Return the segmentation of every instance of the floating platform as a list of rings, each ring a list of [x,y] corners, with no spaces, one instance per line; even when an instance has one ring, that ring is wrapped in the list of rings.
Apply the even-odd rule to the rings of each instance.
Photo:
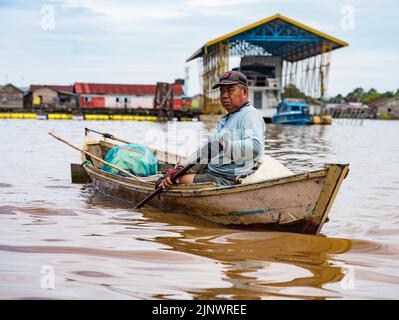
[[[311,124],[330,125],[332,124],[332,116],[328,115],[321,116],[317,115],[314,115],[311,120]]]
[[[108,120],[121,121],[151,121],[155,122],[163,120],[157,116],[149,115],[118,115],[96,114],[75,115],[64,113],[50,113],[46,114],[26,113],[0,113],[0,119],[26,119],[49,120],[71,120],[104,121]],[[199,120],[197,117],[175,117],[172,121],[191,121],[195,122]]]
[[[37,117],[38,116],[34,113],[0,113],[0,119],[36,119]]]

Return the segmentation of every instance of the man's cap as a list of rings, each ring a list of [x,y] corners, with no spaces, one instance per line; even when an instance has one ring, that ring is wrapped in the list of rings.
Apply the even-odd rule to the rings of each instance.
[[[224,73],[220,76],[219,83],[218,83],[211,88],[214,89],[221,87],[219,86],[228,85],[241,84],[247,86],[247,77],[242,73],[238,71],[229,71]]]

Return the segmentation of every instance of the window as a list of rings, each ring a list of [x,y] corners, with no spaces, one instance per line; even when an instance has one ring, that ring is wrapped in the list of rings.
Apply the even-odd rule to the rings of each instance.
[[[254,107],[258,109],[262,109],[262,91],[254,91]]]
[[[300,110],[299,106],[297,106],[293,105],[295,106],[291,106],[291,111],[300,111]]]
[[[91,97],[87,96],[85,98],[85,102],[90,102],[91,101]]]
[[[126,103],[128,103],[128,98],[126,96],[124,99],[125,104]]]
[[[119,102],[119,97],[117,97],[116,100],[116,102]]]

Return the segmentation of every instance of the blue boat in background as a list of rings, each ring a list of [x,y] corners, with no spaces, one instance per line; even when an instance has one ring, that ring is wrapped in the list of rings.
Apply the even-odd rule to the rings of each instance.
[[[303,99],[284,99],[277,105],[277,112],[272,118],[272,122],[275,124],[299,124],[297,125],[311,124],[312,120],[313,114],[310,113],[310,105],[306,103]]]

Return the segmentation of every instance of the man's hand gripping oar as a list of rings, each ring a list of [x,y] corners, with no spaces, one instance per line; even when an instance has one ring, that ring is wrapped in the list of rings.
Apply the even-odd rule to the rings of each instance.
[[[199,150],[199,153],[194,161],[190,161],[186,166],[180,166],[176,168],[172,169],[168,169],[166,175],[158,180],[155,186],[156,190],[148,196],[135,207],[135,209],[139,209],[156,196],[160,194],[164,189],[174,184],[193,167],[198,163],[202,163],[205,158],[208,164],[210,162],[215,158],[223,151],[223,143],[215,140],[209,139],[207,144]]]

